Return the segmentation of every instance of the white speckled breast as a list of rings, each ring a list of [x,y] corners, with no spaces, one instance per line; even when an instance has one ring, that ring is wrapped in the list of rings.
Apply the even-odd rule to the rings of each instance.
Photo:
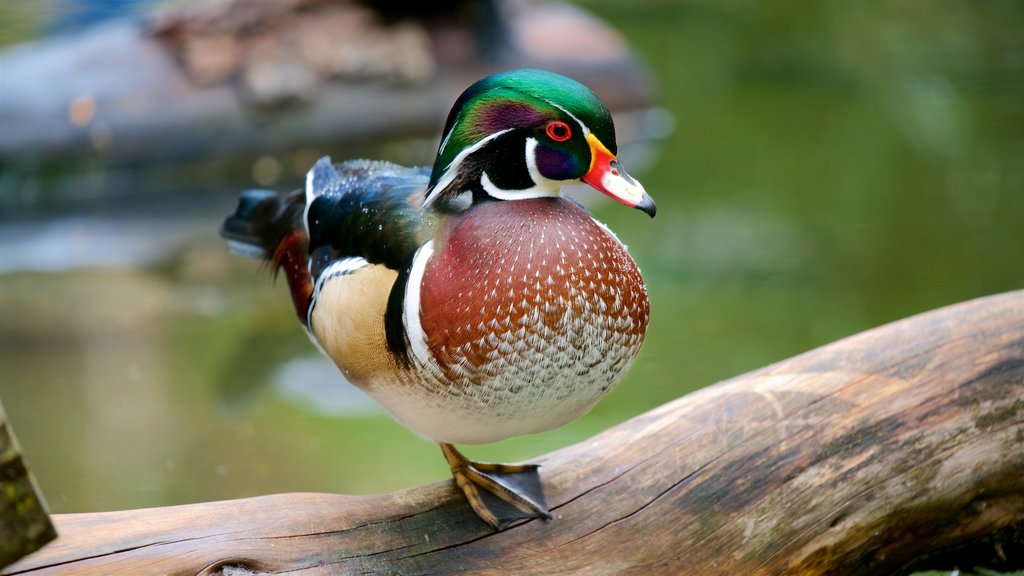
[[[538,432],[560,426],[584,414],[620,380],[640,349],[648,323],[649,305],[645,287],[637,267],[622,244],[583,209],[563,198],[541,198],[480,204],[459,217],[423,269],[419,321],[409,338],[420,338],[428,352],[407,376],[404,386],[368,391],[409,427],[437,441],[455,443],[485,443],[520,434]]]

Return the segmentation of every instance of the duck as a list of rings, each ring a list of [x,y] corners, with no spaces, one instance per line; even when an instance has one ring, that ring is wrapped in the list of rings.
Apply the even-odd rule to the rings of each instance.
[[[618,202],[655,217],[655,202],[619,162],[612,115],[593,91],[574,79],[545,70],[519,68],[478,79],[457,98],[445,123],[432,167],[408,167],[381,160],[354,159],[335,164],[326,156],[309,168],[304,188],[288,193],[257,189],[244,191],[220,229],[233,254],[265,261],[286,280],[297,317],[315,345],[337,366],[341,373],[413,432],[439,445],[457,487],[474,513],[496,531],[522,519],[551,519],[537,465],[476,462],[464,456],[454,445],[489,443],[557,428],[584,415],[623,378],[643,345],[651,311],[645,281],[625,245],[581,204],[562,192],[564,186],[583,183]]]

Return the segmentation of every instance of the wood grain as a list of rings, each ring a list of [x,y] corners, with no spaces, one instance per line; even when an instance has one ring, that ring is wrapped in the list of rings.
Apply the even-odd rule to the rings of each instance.
[[[690,394],[581,443],[540,458],[552,522],[533,520],[494,534],[473,515],[448,481],[389,495],[366,497],[319,494],[291,494],[145,510],[55,516],[61,537],[45,549],[9,568],[4,574],[214,574],[231,568],[301,574],[883,574],[952,561],[970,561],[1012,569],[1024,566],[1024,290],[971,301],[884,326]]]

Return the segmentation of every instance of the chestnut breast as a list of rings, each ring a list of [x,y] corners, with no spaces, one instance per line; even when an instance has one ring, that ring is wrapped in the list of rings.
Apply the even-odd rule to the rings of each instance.
[[[579,408],[588,407],[618,381],[639,350],[648,324],[649,308],[645,285],[633,260],[616,237],[573,202],[560,198],[541,198],[480,204],[455,217],[448,234],[425,269],[421,292],[421,323],[428,346],[446,380],[454,386],[495,385],[554,395],[557,400],[579,395]]]

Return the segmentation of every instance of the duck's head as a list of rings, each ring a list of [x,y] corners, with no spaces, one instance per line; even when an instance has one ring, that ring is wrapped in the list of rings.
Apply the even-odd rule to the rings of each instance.
[[[479,80],[461,94],[448,116],[429,184],[425,204],[468,192],[501,200],[511,200],[559,195],[562,185],[583,182],[624,204],[641,210],[653,217],[656,205],[641,185],[626,172],[617,160],[614,128],[610,113],[591,90],[570,78],[544,70],[524,69],[501,73]]]

